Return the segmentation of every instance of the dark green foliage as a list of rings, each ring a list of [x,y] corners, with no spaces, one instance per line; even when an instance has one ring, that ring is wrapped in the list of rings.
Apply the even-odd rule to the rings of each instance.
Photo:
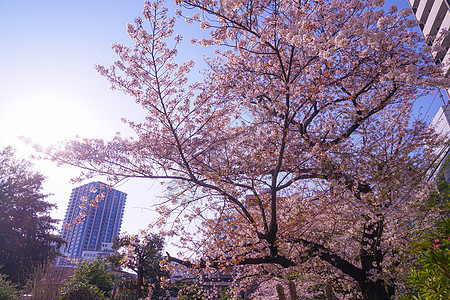
[[[86,260],[80,263],[76,268],[75,272],[72,276],[69,282],[69,287],[70,285],[74,286],[80,283],[84,283],[96,287],[100,291],[106,295],[110,294],[114,286],[114,282],[115,276],[111,271],[111,265],[107,262],[101,259],[97,259],[93,261],[88,261]]]
[[[82,299],[91,300],[109,299],[106,295],[110,295],[114,285],[115,276],[111,271],[111,266],[106,261],[99,259],[92,261],[83,261],[77,266],[75,272],[72,276],[69,281],[61,290],[58,299],[63,300],[78,300]]]
[[[56,206],[45,201],[48,195],[42,194],[42,186],[45,176],[31,170],[31,164],[24,160],[15,159],[13,148],[0,149],[0,261],[4,266],[0,269],[1,273],[8,275],[11,281],[20,284],[25,282],[25,272],[31,270],[33,265],[39,262],[54,258],[60,254],[58,250],[64,242],[61,238],[53,233],[56,229],[57,220],[51,218],[49,212]]]
[[[120,278],[117,283],[117,292],[114,298],[116,300],[134,300],[138,299],[137,286],[137,281],[135,278],[129,277],[123,276],[125,277]]]
[[[414,242],[415,250],[419,254],[418,267],[412,270],[411,274],[408,278],[408,282],[412,288],[412,292],[407,299],[429,299],[433,300],[446,299],[450,299],[450,218],[449,217],[436,223],[436,229],[423,234],[422,239],[415,243]]]
[[[72,282],[66,286],[62,288],[58,299],[63,300],[104,300],[108,299],[101,290],[97,287],[86,282]]]
[[[18,286],[11,282],[7,280],[7,276],[3,274],[0,274],[0,300],[17,300],[21,299],[21,294],[22,294],[18,288]]]
[[[450,212],[450,186],[448,182],[450,171],[450,158],[446,162],[439,172],[435,191],[431,193],[430,197],[424,203],[423,209],[438,211],[441,217],[437,220],[433,229],[423,232],[419,232],[412,243],[412,248],[411,252],[417,256],[416,267],[412,269],[410,274],[407,278],[406,286],[408,291],[401,299],[450,299],[450,219],[448,216]]]
[[[160,285],[160,279],[163,277],[169,277],[170,273],[160,269],[160,263],[163,259],[162,252],[164,248],[164,241],[162,237],[149,233],[142,236],[123,234],[114,240],[113,248],[120,251],[115,255],[112,256],[108,259],[117,267],[123,266],[136,272],[137,276],[136,292],[138,299],[147,295],[149,290],[149,286],[152,286],[151,291],[151,299],[159,299],[164,293],[164,292]],[[124,249],[130,246],[134,249],[131,257],[126,257]]]

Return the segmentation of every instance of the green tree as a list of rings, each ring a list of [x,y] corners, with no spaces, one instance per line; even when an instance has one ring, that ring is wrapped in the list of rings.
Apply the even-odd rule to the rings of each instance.
[[[437,174],[436,184],[436,188],[422,205],[422,209],[437,212],[436,216],[437,220],[432,228],[425,231],[417,230],[412,234],[416,236],[411,245],[413,249],[409,251],[416,256],[416,266],[412,268],[410,274],[407,278],[407,283],[408,293],[401,299],[450,299],[450,220],[449,216],[450,192],[450,186],[448,182],[448,178],[450,173],[450,159],[447,159]]]
[[[3,274],[0,274],[0,299],[3,300],[17,300],[21,298],[21,294],[19,290],[18,291],[18,286],[11,282],[7,280],[7,276]]]
[[[162,290],[160,284],[160,278],[169,276],[168,272],[161,269],[159,263],[163,260],[163,256],[162,252],[164,248],[164,242],[163,238],[155,234],[149,233],[142,235],[135,235],[123,234],[115,239],[113,243],[113,248],[119,252],[117,254],[110,256],[110,261],[117,266],[121,265],[134,271],[137,275],[137,286],[136,290],[137,298],[143,297],[150,285],[152,286],[151,299],[157,299],[161,296]]]
[[[31,269],[35,263],[54,258],[58,256],[60,247],[65,241],[53,233],[56,229],[57,220],[51,218],[49,212],[56,206],[44,200],[49,196],[42,193],[42,187],[45,177],[41,174],[32,170],[30,162],[14,158],[14,150],[10,147],[0,149],[0,261],[4,266],[0,268],[0,272],[8,275],[11,281],[22,285],[25,280],[24,272]]]
[[[437,221],[435,229],[423,233],[420,240],[414,243],[414,251],[419,256],[418,261],[418,266],[412,270],[408,278],[408,282],[412,290],[411,294],[405,299],[429,299],[433,300],[446,299],[450,299],[450,218],[448,217],[442,220]]]
[[[114,275],[111,271],[111,265],[107,262],[101,259],[97,259],[93,261],[89,261],[85,260],[78,265],[74,273],[70,279],[67,285],[63,287],[59,298],[65,300],[74,299],[103,299],[108,298],[104,295],[109,295],[114,287]]]
[[[96,286],[89,284],[85,282],[72,282],[72,283],[64,287],[61,292],[59,298],[61,300],[77,300],[81,299],[88,300],[101,300],[108,299],[104,294],[104,292],[100,291]]]

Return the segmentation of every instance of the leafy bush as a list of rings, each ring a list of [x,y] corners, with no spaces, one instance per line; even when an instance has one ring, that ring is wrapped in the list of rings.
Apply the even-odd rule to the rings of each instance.
[[[408,282],[411,286],[413,291],[406,299],[450,299],[450,217],[436,223],[436,230],[428,232],[423,235],[423,239],[415,244],[417,251],[421,251],[418,262],[419,266],[412,270],[411,274],[408,278]]]
[[[88,300],[109,299],[104,295],[109,295],[113,289],[115,276],[111,271],[110,265],[106,261],[99,259],[92,261],[85,260],[78,265],[75,272],[66,286],[61,291],[59,299],[64,300],[77,300],[84,299]]]
[[[71,282],[86,282],[86,283],[97,287],[101,291],[106,293],[110,293],[114,286],[114,280],[115,276],[111,271],[110,265],[105,261],[100,259],[97,259],[93,261],[84,261],[78,265],[74,274],[71,278]]]
[[[3,300],[16,300],[21,299],[21,294],[20,290],[17,290],[18,286],[13,283],[12,283],[6,279],[7,277],[6,275],[2,274],[0,274],[0,299]]]
[[[81,300],[79,299],[88,300],[105,300],[109,298],[104,296],[105,292],[100,290],[99,288],[94,285],[88,283],[83,281],[79,282],[70,282],[69,284],[62,288],[59,297],[60,300]]]

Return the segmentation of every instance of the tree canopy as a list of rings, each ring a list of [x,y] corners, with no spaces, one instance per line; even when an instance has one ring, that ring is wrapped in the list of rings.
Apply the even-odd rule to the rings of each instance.
[[[199,45],[216,47],[215,57],[206,60],[208,67],[201,82],[189,82],[188,75],[195,62],[176,63],[177,47],[182,40],[173,30],[175,18],[169,18],[161,2],[145,3],[143,17],[128,25],[128,34],[134,43],[133,47],[117,44],[113,46],[120,59],[110,68],[98,66],[97,70],[110,81],[113,88],[122,90],[148,111],[143,123],[128,121],[138,137],[130,139],[117,135],[111,142],[100,139],[78,139],[46,152],[53,160],[85,168],[84,176],[107,175],[113,180],[131,177],[164,180],[171,180],[169,201],[159,207],[164,234],[178,236],[182,245],[202,257],[198,262],[168,257],[189,267],[232,268],[238,282],[244,284],[269,283],[275,294],[275,282],[288,279],[296,281],[301,298],[314,298],[329,284],[335,292],[347,297],[357,294],[365,299],[390,299],[398,288],[398,279],[405,275],[407,260],[402,250],[407,244],[409,228],[427,223],[433,212],[418,209],[430,186],[427,174],[440,142],[422,121],[410,118],[412,104],[418,96],[438,86],[448,86],[448,80],[441,78],[441,65],[434,65],[420,35],[412,29],[418,23],[408,18],[409,10],[381,9],[382,1],[366,0],[281,0],[243,1],[188,0],[176,2],[182,7],[179,12],[189,23],[197,22],[211,37],[193,41]],[[193,222],[198,226],[194,232],[188,224]]]
[[[109,260],[113,262],[114,265],[131,269],[137,274],[137,286],[136,297],[140,298],[146,294],[150,286],[151,299],[158,299],[161,294],[160,280],[164,277],[169,277],[170,273],[161,269],[160,264],[163,259],[164,241],[163,237],[150,233],[145,233],[141,235],[130,235],[125,233],[114,239],[113,244],[113,249],[118,250],[117,254],[110,256]]]
[[[42,193],[42,185],[45,178],[42,174],[33,171],[29,162],[14,158],[14,149],[7,147],[0,150],[0,266],[0,272],[8,275],[13,282],[22,284],[25,279],[24,275],[31,270],[33,264],[54,258],[58,255],[60,246],[65,242],[55,234],[57,220],[50,217],[49,213],[56,206],[44,200],[49,196]]]

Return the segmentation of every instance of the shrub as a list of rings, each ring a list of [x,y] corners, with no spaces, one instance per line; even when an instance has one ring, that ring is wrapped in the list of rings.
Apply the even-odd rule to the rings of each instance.
[[[64,300],[77,300],[84,299],[88,300],[109,299],[104,295],[109,295],[113,289],[115,276],[111,271],[110,265],[106,261],[99,259],[92,261],[88,261],[86,260],[82,262],[76,267],[75,272],[70,279],[67,285],[63,287],[60,293],[59,299]]]
[[[33,299],[46,300],[52,300],[57,299],[59,292],[65,283],[66,279],[74,272],[71,268],[55,267],[51,261],[47,261],[35,265],[31,272],[30,272],[26,290],[32,295]]]
[[[111,292],[114,286],[114,280],[115,276],[111,271],[110,263],[109,265],[105,260],[97,259],[93,261],[89,261],[85,260],[78,265],[73,276],[72,276],[70,281],[75,283],[82,282],[95,286],[101,291],[105,292],[107,294]]]
[[[423,239],[415,244],[417,251],[421,251],[419,254],[418,267],[413,270],[408,278],[408,282],[413,292],[405,299],[429,299],[431,300],[450,299],[450,275],[449,271],[450,261],[450,218],[445,219],[437,222],[435,230],[423,234]]]
[[[104,300],[109,299],[104,295],[104,291],[102,291],[96,286],[83,281],[79,282],[70,282],[69,284],[62,288],[58,298],[60,300]]]
[[[21,293],[19,289],[18,291],[18,286],[13,283],[12,283],[6,279],[7,277],[6,275],[2,274],[0,274],[0,299],[3,300],[17,300],[21,299]]]

